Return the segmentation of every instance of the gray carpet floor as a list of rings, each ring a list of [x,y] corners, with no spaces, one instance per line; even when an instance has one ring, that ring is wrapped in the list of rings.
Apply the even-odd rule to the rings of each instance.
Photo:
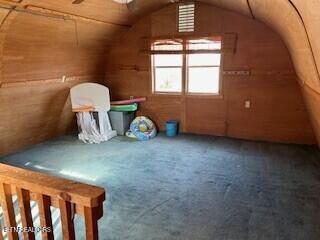
[[[49,141],[0,159],[1,162],[20,167],[34,170],[103,187],[107,190],[107,198],[104,205],[104,216],[99,222],[100,238],[108,240],[264,240],[286,239],[291,240],[320,240],[320,154],[315,146],[301,146],[248,141],[217,137],[186,135],[170,138],[160,134],[157,138],[146,142],[137,142],[124,137],[118,137],[108,142],[97,145],[87,145],[77,140],[76,136],[70,135]],[[78,239],[83,239],[83,229],[77,232]],[[80,227],[82,223],[78,218],[76,225]]]

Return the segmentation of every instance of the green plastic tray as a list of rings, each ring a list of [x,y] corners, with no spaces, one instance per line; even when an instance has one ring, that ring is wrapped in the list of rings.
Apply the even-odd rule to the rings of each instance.
[[[111,105],[111,111],[125,112],[129,112],[136,111],[137,109],[137,104],[132,104],[128,105]]]

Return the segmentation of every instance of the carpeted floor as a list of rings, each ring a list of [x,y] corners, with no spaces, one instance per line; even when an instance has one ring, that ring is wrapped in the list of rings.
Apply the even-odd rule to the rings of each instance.
[[[123,137],[118,137],[108,142],[98,145],[87,145],[82,143],[74,136],[69,135],[41,144],[1,159],[1,162],[95,185],[101,186],[107,189],[107,199],[104,206],[104,216],[99,223],[100,238],[108,240],[254,240],[275,240],[279,239],[298,240],[320,240],[319,222],[320,218],[320,154],[316,147],[266,143],[231,139],[226,138],[190,135],[181,135],[175,138],[168,138],[162,135],[148,142],[136,142]],[[82,239],[80,230],[78,239]]]

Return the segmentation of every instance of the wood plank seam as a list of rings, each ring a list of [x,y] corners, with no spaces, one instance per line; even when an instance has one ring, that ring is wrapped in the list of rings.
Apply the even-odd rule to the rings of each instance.
[[[249,11],[253,19],[256,19],[252,8],[250,2],[250,0],[247,0],[247,3]]]

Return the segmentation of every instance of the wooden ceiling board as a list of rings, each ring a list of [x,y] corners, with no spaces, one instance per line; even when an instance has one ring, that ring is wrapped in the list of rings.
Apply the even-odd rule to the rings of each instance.
[[[1,24],[7,15],[9,11],[10,10],[2,9],[0,7],[0,22]]]
[[[305,29],[297,11],[292,6],[289,1],[285,0],[250,0],[253,11],[258,19],[266,23],[276,31],[282,37],[288,48],[295,66],[296,71],[298,76],[302,81],[307,83],[315,89],[320,89],[320,83],[317,70],[310,47]]]
[[[198,2],[202,2],[215,5],[216,6],[228,9],[229,10],[235,11],[242,14],[249,16],[251,16],[250,10],[248,7],[247,0],[201,0]]]
[[[107,22],[118,24],[122,24],[129,25],[134,21],[143,15],[147,14],[148,12],[153,11],[169,3],[169,0],[137,0],[137,9],[134,11],[129,11],[126,5],[117,3],[111,0],[86,0],[79,4],[72,4],[73,0],[39,0],[31,0],[27,5],[31,5],[72,14],[94,19]]]
[[[319,40],[320,34],[320,17],[319,13],[320,5],[320,1],[312,0],[305,1],[299,0],[291,0],[293,4],[298,10],[303,20],[303,23],[306,31],[309,37],[309,40],[311,45],[311,49],[314,56],[314,58],[316,62],[318,71],[319,71],[320,67],[320,44]]]

